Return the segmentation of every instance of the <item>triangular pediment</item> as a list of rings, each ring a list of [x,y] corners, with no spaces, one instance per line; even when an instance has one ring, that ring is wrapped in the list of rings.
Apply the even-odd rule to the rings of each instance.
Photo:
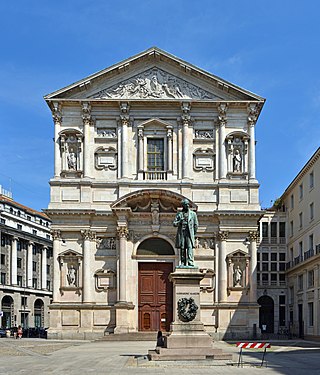
[[[152,48],[70,85],[46,96],[46,100],[58,99],[81,100],[158,100],[173,100],[236,101],[265,101],[261,97],[228,82],[188,63],[155,47]]]

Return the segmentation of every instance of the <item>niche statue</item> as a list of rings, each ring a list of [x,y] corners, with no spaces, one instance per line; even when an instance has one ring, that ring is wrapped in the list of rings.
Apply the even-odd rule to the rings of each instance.
[[[195,236],[197,232],[198,225],[198,221],[196,213],[189,208],[190,204],[188,200],[184,199],[181,203],[183,208],[181,212],[178,212],[173,223],[173,226],[177,227],[176,243],[176,247],[180,249],[180,266],[190,267],[194,267],[194,253],[193,249],[195,248]]]

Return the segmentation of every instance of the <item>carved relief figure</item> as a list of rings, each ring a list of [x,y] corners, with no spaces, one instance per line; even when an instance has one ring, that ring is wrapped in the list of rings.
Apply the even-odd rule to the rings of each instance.
[[[234,270],[234,286],[237,287],[242,286],[242,272],[239,265],[238,264]]]
[[[152,202],[151,205],[152,222],[153,225],[159,225],[159,203],[157,202]]]
[[[233,166],[234,172],[241,172],[241,168],[242,158],[239,150],[237,149],[234,150],[233,162]]]
[[[67,280],[70,286],[76,286],[76,271],[73,265],[71,265],[68,269]]]
[[[142,74],[133,77],[121,83],[99,92],[92,97],[97,98],[175,98],[187,98],[210,99],[214,99],[215,96],[201,88],[193,85],[160,69],[150,69]]]

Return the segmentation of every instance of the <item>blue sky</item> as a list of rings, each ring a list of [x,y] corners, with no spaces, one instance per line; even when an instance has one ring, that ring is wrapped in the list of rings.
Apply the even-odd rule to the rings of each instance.
[[[97,0],[63,0],[58,1],[14,0],[0,2],[1,23],[0,76],[0,182],[5,189],[12,189],[14,200],[38,210],[47,207],[49,200],[49,180],[53,174],[53,122],[43,96],[146,49],[152,46],[156,46],[222,78],[268,99],[256,127],[257,145],[257,174],[261,185],[260,200],[263,207],[268,207],[271,201],[279,197],[305,163],[319,146],[320,134],[320,32],[319,22],[320,4],[317,0],[299,1],[275,0],[194,1],[188,0],[138,0],[109,1]]]

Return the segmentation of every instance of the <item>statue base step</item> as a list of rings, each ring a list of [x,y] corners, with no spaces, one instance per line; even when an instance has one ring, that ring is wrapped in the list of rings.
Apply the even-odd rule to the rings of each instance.
[[[205,347],[183,348],[168,348],[156,347],[156,350],[148,350],[148,356],[150,360],[159,361],[178,361],[201,360],[221,360],[232,361],[232,354],[227,353],[223,353],[222,349],[216,349]]]

